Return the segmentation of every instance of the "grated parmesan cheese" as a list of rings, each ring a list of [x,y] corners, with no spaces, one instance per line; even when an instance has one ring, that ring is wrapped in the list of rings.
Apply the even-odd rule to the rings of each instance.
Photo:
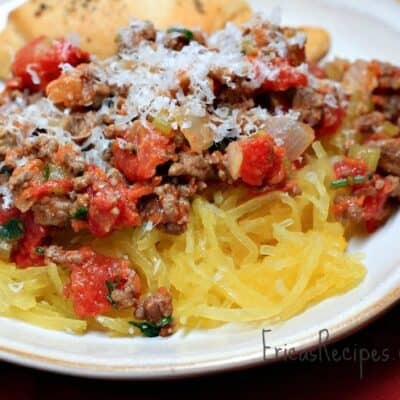
[[[290,37],[288,41],[289,45],[296,45],[300,47],[302,47],[306,44],[307,36],[304,32],[300,31],[297,31],[295,35],[291,37]]]
[[[26,71],[30,76],[33,83],[33,84],[38,85],[40,85],[41,81],[41,80],[38,74],[35,70],[31,64],[30,64],[26,67]]]
[[[59,67],[63,74],[64,73],[69,73],[74,70],[74,68],[71,64],[67,63],[63,63],[59,64]]]
[[[125,124],[137,117],[144,121],[150,117],[155,118],[161,114],[174,123],[175,128],[187,129],[191,127],[191,117],[203,117],[209,114],[209,127],[214,131],[217,142],[227,138],[237,137],[243,130],[238,120],[238,113],[222,117],[213,106],[215,96],[212,81],[208,78],[211,71],[219,74],[226,85],[232,89],[236,87],[235,78],[245,77],[249,78],[248,87],[259,88],[266,78],[272,80],[278,76],[279,70],[267,62],[255,65],[243,56],[242,48],[243,42],[243,34],[241,29],[232,23],[228,23],[225,28],[210,36],[206,47],[194,40],[178,52],[165,46],[164,42],[166,34],[162,32],[157,33],[156,44],[142,40],[137,46],[132,46],[133,39],[140,31],[148,28],[149,23],[133,20],[128,28],[120,31],[120,39],[123,45],[123,49],[119,57],[113,57],[99,64],[97,78],[107,84],[128,91],[126,105],[127,115],[115,118],[117,124]],[[271,36],[269,47],[282,57],[286,54],[287,41],[279,32]],[[184,74],[189,83],[189,90],[184,93],[180,85],[180,77]],[[107,105],[103,104],[100,113],[107,113]],[[255,23],[264,23],[260,16]]]
[[[105,137],[103,129],[100,127],[96,127],[91,131],[91,135],[81,145],[83,149],[90,148],[90,150],[83,152],[83,156],[86,162],[90,164],[94,164],[106,171],[110,168],[109,167],[103,158],[104,154],[109,148],[111,144],[111,140]]]
[[[4,184],[0,185],[0,195],[2,199],[2,208],[4,209],[8,209],[12,207],[13,203],[13,197],[11,192],[7,184]]]
[[[143,233],[149,232],[153,230],[155,226],[153,222],[149,220],[150,221],[147,221],[143,224],[142,229]]]

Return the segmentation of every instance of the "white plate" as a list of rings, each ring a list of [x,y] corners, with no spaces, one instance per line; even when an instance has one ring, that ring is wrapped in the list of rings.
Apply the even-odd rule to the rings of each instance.
[[[226,326],[219,329],[201,332],[197,331],[185,334],[181,332],[167,339],[153,339],[135,338],[113,339],[97,334],[89,334],[82,337],[37,328],[18,321],[2,318],[0,322],[0,357],[5,360],[25,365],[59,372],[91,377],[130,378],[177,377],[243,367],[263,362],[263,346],[261,329],[250,326]],[[318,346],[318,332],[322,329],[328,329],[331,340],[336,340],[356,330],[384,311],[400,297],[400,254],[397,243],[400,232],[400,213],[382,229],[367,240],[351,243],[351,250],[361,250],[366,254],[367,278],[359,287],[344,295],[329,299],[287,322],[279,325],[265,327],[273,330],[265,336],[267,346],[280,348],[294,348],[298,351]],[[333,1],[313,0],[282,1],[274,0],[252,0],[254,7],[258,9],[271,9],[271,4],[283,6],[283,23],[321,25],[329,29],[333,37],[333,53],[353,59],[359,57],[380,59],[400,63],[400,54],[398,50],[400,10],[400,4],[393,0],[382,0],[378,2],[363,0],[337,0]],[[0,1],[0,13],[5,14],[11,1]],[[267,361],[277,360],[275,353],[273,349],[267,353]]]

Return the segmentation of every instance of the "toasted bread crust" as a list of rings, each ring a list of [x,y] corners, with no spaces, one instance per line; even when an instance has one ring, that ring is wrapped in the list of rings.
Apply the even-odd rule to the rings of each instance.
[[[308,61],[313,62],[317,62],[327,55],[330,49],[331,45],[331,41],[329,33],[325,29],[317,27],[307,26],[298,28],[305,33],[307,37],[306,52],[306,57]]]
[[[9,24],[0,34],[0,77],[7,77],[9,73],[14,55],[17,49],[24,45],[25,41],[24,37],[18,32],[14,24]]]
[[[78,34],[80,41],[80,47],[101,58],[105,58],[115,53],[117,45],[115,40],[118,30],[127,25],[132,17],[140,19],[151,20],[157,28],[164,29],[174,25],[180,25],[192,28],[200,28],[208,33],[223,27],[227,21],[240,22],[248,20],[252,14],[251,10],[246,0],[227,1],[223,0],[158,0],[155,7],[155,2],[151,0],[134,1],[130,0],[67,0],[63,1],[55,0],[31,0],[15,10],[10,14],[7,27],[0,35],[0,78],[6,78],[9,74],[11,62],[16,51],[27,42],[39,36],[45,35],[52,39],[62,37],[71,34]],[[321,28],[303,27],[303,31],[308,35],[308,41],[306,49],[307,59],[314,62],[319,60],[328,52],[330,45],[329,34]]]
[[[246,0],[240,0],[229,2],[222,0],[158,0],[156,7],[154,1],[146,0],[137,1],[125,0],[69,0],[61,2],[57,0],[31,0],[15,10],[10,14],[9,23],[17,29],[22,36],[27,41],[42,35],[56,38],[70,34],[77,34],[80,38],[80,45],[86,50],[103,58],[112,55],[116,49],[115,37],[120,28],[126,26],[131,18],[150,20],[155,24],[156,28],[163,29],[176,25],[200,28],[208,32],[221,28],[228,21],[242,22],[251,16],[251,11]]]

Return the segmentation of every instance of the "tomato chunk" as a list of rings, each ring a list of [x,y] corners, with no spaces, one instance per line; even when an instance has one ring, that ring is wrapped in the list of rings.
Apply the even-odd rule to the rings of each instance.
[[[97,254],[91,248],[83,248],[79,250],[65,252],[73,257],[69,258],[79,259],[80,263],[67,262],[67,264],[72,270],[69,284],[66,289],[67,296],[71,298],[75,312],[80,317],[92,317],[106,313],[111,310],[111,304],[108,298],[109,292],[106,284],[110,282],[114,283],[122,288],[129,278],[130,274],[134,273],[133,285],[135,286],[132,291],[139,298],[141,291],[141,282],[139,277],[130,267],[128,261],[118,259]]]
[[[290,65],[288,61],[283,59],[277,58],[271,62],[273,69],[277,69],[277,73],[272,73],[273,78],[268,78],[264,81],[263,85],[263,89],[270,91],[285,91],[291,88],[298,88],[305,87],[308,82],[307,76]]]
[[[169,154],[172,150],[171,140],[150,127],[144,127],[141,123],[136,123],[128,133],[123,138],[132,145],[134,151],[124,150],[116,140],[113,144],[112,151],[113,151],[115,167],[122,172],[129,181],[133,182],[147,180],[155,175],[157,166],[162,164],[169,160]]]
[[[343,161],[339,161],[334,164],[334,171],[337,179],[366,175],[368,172],[368,168],[367,164],[364,160],[347,157]]]
[[[341,125],[345,115],[345,112],[343,108],[339,107],[333,108],[335,107],[326,106],[323,111],[323,115],[321,123],[315,129],[316,137],[318,138],[322,136],[333,134],[337,132]]]
[[[90,54],[75,46],[68,39],[60,39],[50,42],[44,37],[39,37],[26,45],[17,52],[12,68],[12,72],[15,79],[10,82],[10,86],[22,89],[28,89],[33,92],[38,91],[44,91],[48,83],[58,78],[61,74],[60,64],[67,63],[73,66],[76,66],[84,62],[89,62]]]
[[[58,179],[54,180],[51,180],[39,185],[34,186],[25,190],[28,191],[23,195],[27,198],[41,199],[44,197],[54,195],[62,195],[67,193],[71,191],[73,187],[72,179]]]
[[[283,160],[284,160],[285,151],[283,148],[276,146],[273,138],[269,135],[263,134],[239,142],[242,152],[243,160],[240,169],[240,176],[245,183],[252,186],[260,186],[268,183],[277,184],[284,180],[286,174]]]
[[[47,235],[48,237],[49,229],[34,222],[33,213],[23,214],[22,218],[24,225],[24,236],[18,243],[16,248],[12,254],[12,260],[20,267],[26,267],[38,265],[44,265],[44,257],[35,250],[43,244],[43,240]]]
[[[89,228],[93,235],[100,237],[104,236],[116,229],[138,226],[142,223],[136,205],[139,198],[145,195],[152,193],[153,189],[152,185],[148,184],[138,184],[128,187],[125,183],[120,182],[116,185],[112,185],[103,172],[95,166],[90,166],[89,169],[96,177],[93,184],[89,189],[89,211],[88,220]]]

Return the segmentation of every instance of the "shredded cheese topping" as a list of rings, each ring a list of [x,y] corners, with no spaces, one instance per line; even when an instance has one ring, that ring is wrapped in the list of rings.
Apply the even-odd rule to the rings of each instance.
[[[20,96],[0,107],[0,133],[14,139],[16,147],[35,142],[38,134],[52,137],[63,144],[68,144],[81,151],[86,161],[94,164],[107,171],[109,166],[103,158],[111,143],[104,133],[105,125],[101,122],[104,117],[110,118],[115,125],[127,126],[135,119],[146,121],[161,117],[169,123],[173,129],[190,129],[195,119],[204,118],[204,124],[213,134],[215,143],[242,135],[249,135],[264,127],[269,115],[268,109],[258,106],[242,108],[216,101],[213,79],[209,76],[214,73],[227,88],[240,91],[247,88],[252,92],[261,86],[266,79],[275,80],[279,73],[279,67],[268,61],[278,57],[285,57],[290,45],[304,45],[304,34],[298,33],[288,39],[268,21],[259,16],[250,24],[240,28],[230,23],[223,29],[204,39],[205,43],[194,40],[178,51],[165,45],[168,33],[158,31],[155,41],[142,40],[135,46],[130,45],[136,34],[146,28],[146,22],[133,20],[128,28],[121,31],[121,52],[115,56],[103,61],[93,58],[92,71],[97,81],[112,88],[112,95],[104,100],[99,108],[93,111],[98,122],[83,142],[77,142],[65,122],[72,113],[70,109],[60,109],[44,96]],[[260,56],[263,60],[256,62],[244,54],[243,46],[247,30],[258,25],[264,28],[268,44]],[[306,63],[294,68],[308,76],[310,85],[318,85],[317,80],[309,73]],[[12,204],[11,192],[3,185],[0,190],[5,206]],[[75,68],[68,64],[61,64],[60,68],[65,76],[74,73]],[[40,83],[40,78],[32,67],[28,71],[36,85]],[[124,100],[124,113],[119,112],[116,105],[122,93]],[[335,97],[327,95],[326,103],[333,107],[337,106]],[[298,119],[298,114],[287,110],[281,112],[294,119]],[[27,158],[20,158],[18,166],[22,166],[27,162]]]

